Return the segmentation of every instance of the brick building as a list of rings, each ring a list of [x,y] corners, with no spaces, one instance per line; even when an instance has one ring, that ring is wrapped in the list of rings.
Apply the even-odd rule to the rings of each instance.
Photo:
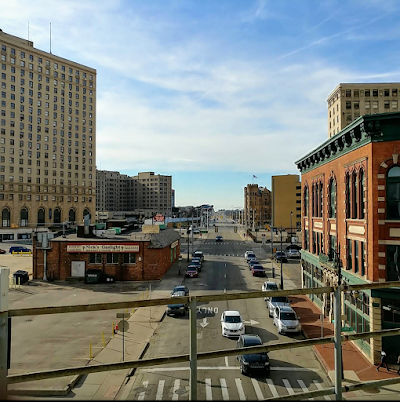
[[[295,162],[302,174],[302,275],[303,287],[334,286],[337,277],[333,262],[334,250],[339,249],[343,280],[349,284],[357,284],[400,280],[398,258],[400,243],[400,112],[361,116],[345,128],[302,158]],[[358,294],[344,293],[342,311],[346,318],[341,326],[348,326],[353,333],[400,327],[400,289],[390,289],[364,290]],[[354,342],[370,361],[379,362],[380,350],[385,350],[390,360],[397,359],[399,336],[359,340]],[[325,316],[333,317],[333,295],[310,295],[312,301],[324,311]]]
[[[249,226],[253,226],[255,228],[262,227],[266,223],[270,223],[271,219],[271,191],[264,187],[260,187],[256,184],[248,184],[244,189],[244,219],[245,225]]]
[[[58,237],[50,240],[48,245],[44,243],[33,242],[33,279],[43,279],[45,268],[48,279],[65,280],[71,277],[84,277],[86,269],[97,269],[106,274],[113,275],[117,281],[154,280],[160,279],[178,258],[180,251],[179,234],[172,229],[164,229],[157,233],[134,233],[125,236],[120,235],[110,238],[92,237],[94,238],[79,237],[75,234],[64,237]]]

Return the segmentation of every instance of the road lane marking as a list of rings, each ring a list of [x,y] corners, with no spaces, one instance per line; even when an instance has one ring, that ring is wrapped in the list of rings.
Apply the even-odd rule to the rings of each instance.
[[[165,381],[166,380],[160,380],[158,384],[158,386],[156,396],[156,400],[162,400],[164,387]]]
[[[225,356],[225,363],[226,367],[229,367],[228,356]]]
[[[178,396],[177,391],[180,387],[180,380],[178,379],[174,381],[173,393],[172,400],[178,400],[179,394]]]
[[[229,396],[228,389],[226,384],[226,380],[224,378],[220,378],[221,389],[222,393],[223,400],[229,400]]]
[[[294,395],[295,393],[291,386],[291,385],[288,379],[282,379],[283,382],[285,386],[286,387],[289,394],[290,395]]]
[[[246,400],[246,398],[242,385],[242,380],[239,378],[235,378],[235,381],[239,396],[239,399],[242,400]]]
[[[140,392],[138,399],[139,400],[144,400],[145,394],[146,391],[141,391],[143,392]],[[143,381],[143,387],[147,389],[149,381]]]
[[[206,394],[206,400],[212,400],[212,392],[211,383],[211,379],[207,378],[206,380],[205,378]]]
[[[303,391],[304,392],[309,392],[309,390],[305,384],[303,380],[297,380],[299,384]],[[314,400],[314,398],[307,398],[310,400]]]
[[[322,390],[324,389],[321,384],[321,383],[316,380],[313,380],[313,381],[315,385],[318,390]],[[325,400],[331,400],[329,396],[328,395],[324,395]]]
[[[265,399],[263,395],[260,387],[258,381],[253,378],[251,378],[252,383],[256,393],[258,400],[263,400]]]
[[[274,397],[279,397],[279,395],[277,391],[275,386],[270,378],[266,378],[266,381],[270,389],[273,396]]]
[[[285,371],[292,372],[296,371],[300,372],[305,371],[317,372],[321,372],[324,370],[312,368],[290,367],[271,367],[270,370],[273,371]],[[145,372],[152,372],[173,371],[186,371],[190,370],[190,367],[158,367],[156,368],[144,368],[139,370]],[[238,366],[228,366],[230,367],[222,366],[200,366],[196,368],[199,370],[238,370],[241,368]]]

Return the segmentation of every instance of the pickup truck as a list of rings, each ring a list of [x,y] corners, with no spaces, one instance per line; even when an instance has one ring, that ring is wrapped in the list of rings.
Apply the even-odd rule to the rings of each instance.
[[[273,317],[275,309],[279,306],[283,306],[290,307],[289,299],[285,296],[276,296],[274,297],[268,297],[266,298],[267,306],[269,310],[269,317]]]

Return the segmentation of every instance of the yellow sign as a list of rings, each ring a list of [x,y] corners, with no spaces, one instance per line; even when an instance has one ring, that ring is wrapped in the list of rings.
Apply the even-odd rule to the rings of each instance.
[[[142,228],[142,232],[145,233],[159,233],[159,225],[143,225]]]
[[[104,243],[98,244],[100,243],[93,244],[87,243],[89,244],[76,243],[78,244],[67,244],[67,252],[72,253],[134,253],[139,252],[139,244],[131,244],[123,243],[125,244],[108,243]]]
[[[171,248],[174,248],[178,246],[179,242],[177,239],[176,241],[175,241],[171,244]]]

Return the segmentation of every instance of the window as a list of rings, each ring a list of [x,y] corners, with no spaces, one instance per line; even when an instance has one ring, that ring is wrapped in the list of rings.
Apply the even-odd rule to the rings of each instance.
[[[394,166],[387,172],[386,187],[386,192],[387,206],[386,204],[387,214],[386,212],[387,219],[400,219],[400,166]]]
[[[304,216],[308,216],[309,202],[309,195],[308,186],[305,186],[304,189]]]
[[[345,93],[346,97],[351,97],[351,90],[346,90]]]
[[[365,206],[364,199],[365,183],[364,172],[363,170],[360,170],[359,177],[359,219],[363,219],[365,218],[365,214],[364,210]]]
[[[346,101],[346,109],[351,109],[351,101]]]
[[[365,251],[365,246],[364,242],[361,242],[361,276],[364,276],[365,274],[365,257],[364,253]]]
[[[390,102],[389,101],[385,101],[384,104],[384,109],[389,109],[390,107]]]
[[[350,175],[348,174],[346,174],[346,195],[345,193],[346,199],[346,218],[350,218]]]
[[[353,93],[354,97],[359,97],[359,90],[354,90]]]
[[[96,264],[101,264],[102,262],[102,254],[96,253],[90,253],[89,256],[89,263]]]
[[[365,97],[370,97],[370,90],[365,90]]]
[[[400,254],[400,246],[396,245],[387,245],[386,252],[387,250],[387,276],[386,280],[389,281],[396,281],[400,280],[400,266],[399,268],[400,262],[399,258]]]
[[[370,109],[370,101],[365,101],[365,109]]]
[[[329,260],[334,261],[334,259],[336,248],[336,237],[334,236],[329,236],[330,243],[329,250],[328,254]]]
[[[136,263],[136,254],[134,253],[124,253],[124,263],[127,264],[132,264]]]
[[[391,104],[392,109],[397,109],[398,107],[398,101],[392,101]]]
[[[352,207],[352,212],[351,216],[354,220],[358,218],[358,178],[356,172],[353,172],[352,175],[352,203],[351,201]]]
[[[107,253],[107,263],[110,264],[118,264],[119,260],[119,254],[115,253]]]
[[[330,182],[330,198],[329,213],[329,217],[332,218],[336,218],[336,187],[335,180],[332,178]]]
[[[352,262],[352,241],[351,239],[347,239],[347,269],[352,270],[353,265]]]
[[[390,96],[390,90],[389,89],[385,89],[384,92],[384,96]]]
[[[360,242],[356,241],[354,243],[354,253],[355,257],[354,272],[357,273],[359,272],[359,243]]]
[[[357,101],[356,100],[353,104],[354,109],[357,109],[358,111],[359,107],[359,102]]]
[[[372,91],[373,97],[378,97],[378,91],[379,90],[375,89]]]

